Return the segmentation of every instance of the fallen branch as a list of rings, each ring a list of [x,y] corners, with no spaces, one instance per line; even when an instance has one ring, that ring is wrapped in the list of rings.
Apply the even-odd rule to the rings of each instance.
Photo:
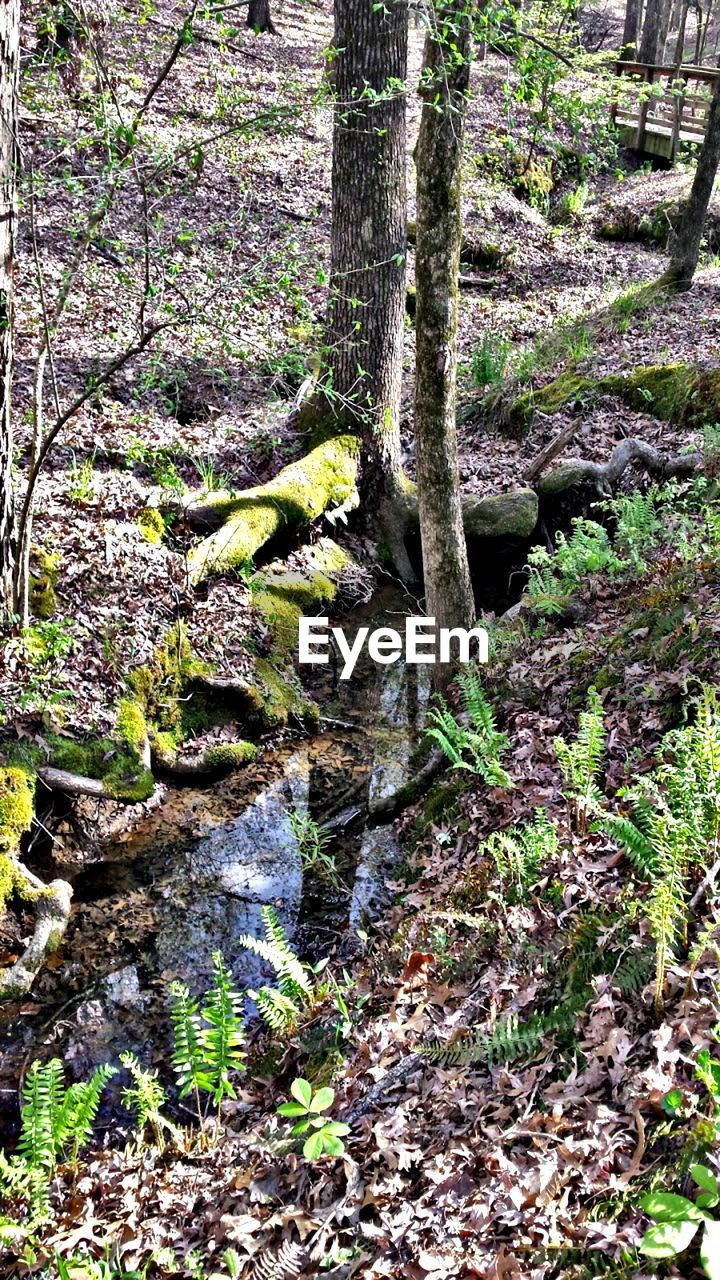
[[[541,479],[536,486],[537,492],[541,498],[555,497],[581,484],[588,484],[594,487],[600,495],[608,495],[631,463],[639,463],[653,476],[665,479],[670,477],[691,475],[702,469],[704,460],[701,454],[695,453],[670,456],[661,453],[645,441],[631,437],[621,441],[615,448],[608,462],[602,464],[583,459],[570,459]]]
[[[58,790],[70,795],[87,796],[100,799],[108,799],[112,798],[106,790],[102,781],[74,774],[64,770],[48,766],[38,769],[37,774],[39,780],[51,790]]]
[[[26,885],[28,897],[32,899],[36,912],[34,933],[23,955],[6,970],[0,972],[0,1000],[19,999],[28,993],[45,959],[58,948],[66,929],[71,909],[72,888],[65,880],[57,879],[46,886],[19,862],[13,859],[13,865],[16,876]]]
[[[580,424],[575,420],[570,420],[539,453],[524,472],[523,478],[528,484],[536,479],[574,437]]]

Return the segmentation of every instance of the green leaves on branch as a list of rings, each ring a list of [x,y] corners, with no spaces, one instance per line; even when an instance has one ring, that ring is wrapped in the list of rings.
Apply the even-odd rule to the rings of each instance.
[[[342,1138],[350,1132],[349,1126],[343,1122],[329,1121],[323,1113],[327,1112],[334,1102],[335,1094],[333,1088],[323,1087],[314,1092],[310,1083],[302,1078],[296,1078],[291,1085],[290,1091],[294,1100],[281,1104],[277,1110],[280,1116],[296,1119],[290,1131],[291,1137],[301,1137],[307,1133],[303,1146],[303,1153],[308,1160],[315,1160],[326,1154],[336,1158],[342,1156],[345,1150]]]

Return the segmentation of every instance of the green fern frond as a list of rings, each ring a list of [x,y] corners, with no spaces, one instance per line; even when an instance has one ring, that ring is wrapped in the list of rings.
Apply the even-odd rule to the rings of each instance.
[[[171,1020],[173,1031],[173,1047],[171,1058],[179,1088],[179,1097],[183,1099],[192,1093],[213,1092],[212,1071],[206,1056],[198,999],[191,995],[186,984],[176,981],[171,984],[169,991],[171,1002]]]
[[[59,1128],[61,1144],[69,1146],[71,1163],[76,1163],[79,1152],[90,1141],[102,1094],[110,1080],[117,1074],[117,1068],[108,1064],[102,1064],[96,1068],[88,1081],[74,1083],[68,1089],[62,1104]]]
[[[555,738],[553,745],[565,783],[565,792],[571,816],[581,834],[586,830],[589,817],[602,806],[603,796],[597,784],[597,779],[601,769],[605,740],[602,705],[596,690],[591,687],[588,691],[587,708],[581,712],[578,719],[578,732],[575,740],[571,745],[560,737]]]
[[[314,993],[314,984],[311,970],[297,958],[278,919],[276,912],[271,906],[264,906],[261,911],[265,932],[265,940],[259,940],[246,933],[239,938],[240,945],[255,954],[272,968],[277,976],[280,993],[295,1006],[307,1005],[312,1001]]]
[[[280,990],[265,986],[256,991],[249,991],[248,995],[255,1000],[258,1010],[263,1018],[271,1028],[279,1034],[286,1032],[296,1024],[302,1012],[301,1006]]]
[[[64,1073],[62,1064],[59,1059],[51,1059],[48,1063],[33,1062],[27,1074],[23,1089],[21,1116],[21,1129],[17,1150],[19,1155],[30,1168],[53,1170],[62,1136],[61,1131],[61,1118],[64,1089]]]
[[[483,1064],[489,1067],[530,1060],[538,1052],[548,1034],[570,1031],[574,1024],[574,1017],[585,1001],[569,1000],[564,1004],[547,1012],[533,1014],[522,1023],[517,1014],[511,1014],[497,1022],[491,1033],[481,1033],[446,1044],[435,1041],[423,1041],[419,1050],[431,1061],[447,1066]]]
[[[494,714],[484,692],[479,672],[469,665],[457,677],[463,708],[463,716],[469,725],[456,720],[446,702],[442,698],[428,713],[427,737],[436,742],[455,768],[468,770],[480,776],[490,786],[508,788],[514,785],[512,779],[501,763],[501,757],[508,747],[508,736],[497,729]]]
[[[241,995],[233,989],[231,977],[220,952],[214,952],[213,957],[213,975],[212,982],[202,1006],[201,1017],[207,1025],[201,1029],[201,1043],[214,1102],[219,1106],[224,1097],[236,1098],[236,1093],[230,1077],[232,1072],[244,1070],[245,1056],[243,1047],[245,1040]]]
[[[647,879],[655,873],[657,866],[657,860],[651,839],[628,817],[621,815],[604,814],[600,822],[596,823],[594,829],[604,831],[620,844],[636,867]]]

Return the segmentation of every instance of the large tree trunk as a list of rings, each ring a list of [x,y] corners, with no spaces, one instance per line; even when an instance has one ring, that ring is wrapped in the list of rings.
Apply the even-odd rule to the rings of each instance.
[[[698,262],[701,241],[707,212],[720,162],[720,82],[716,87],[710,108],[706,135],[699,157],[691,190],[672,251],[670,264],[662,281],[680,290],[687,290],[691,287]]]
[[[13,440],[11,400],[13,365],[13,281],[17,208],[16,171],[19,154],[17,144],[17,109],[19,58],[19,0],[0,0],[0,623],[14,612],[13,585],[15,552],[14,541],[13,460]]]
[[[426,37],[422,82],[423,103],[417,150],[416,311],[416,377],[415,422],[418,497],[427,609],[438,627],[470,627],[475,616],[463,527],[457,456],[456,395],[459,260],[462,234],[461,187],[462,144],[467,110],[471,40],[470,15],[461,1],[437,9]],[[435,668],[437,687],[446,687],[452,671]]]
[[[648,0],[643,26],[638,58],[640,62],[652,65],[659,65],[663,59],[669,28],[671,0]]]
[[[626,7],[621,54],[621,58],[631,60],[635,58],[637,54],[639,32],[642,4],[642,0],[626,0]]]
[[[406,286],[406,136],[404,83],[407,71],[408,10],[405,0],[395,0],[386,7],[371,0],[336,0],[333,74],[335,90],[332,184],[331,271],[327,329],[328,399],[333,418],[345,429],[356,431],[363,437],[363,496],[392,491],[401,474],[399,427]]]

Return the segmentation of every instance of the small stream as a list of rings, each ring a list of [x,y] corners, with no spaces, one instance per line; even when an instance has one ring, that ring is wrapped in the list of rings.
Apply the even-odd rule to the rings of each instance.
[[[261,908],[272,903],[300,953],[314,960],[324,955],[390,901],[385,886],[402,854],[389,825],[383,825],[372,810],[407,781],[431,691],[429,666],[376,665],[364,653],[349,681],[339,681],[332,665],[309,668],[308,688],[321,706],[321,731],[313,738],[284,742],[246,769],[206,787],[166,787],[158,802],[122,815],[123,827],[75,877],[73,917],[56,967],[44,973],[20,1017],[1,1011],[0,1106],[29,1055],[59,1053],[83,1072],[131,1047],[158,1063],[167,1057],[166,989],[171,978],[180,977],[196,992],[207,984],[213,950],[221,949],[240,987],[252,986],[265,977],[257,960],[237,945],[240,934],[262,935]],[[305,875],[289,812],[304,812],[331,829],[330,849],[345,890],[334,888],[312,872]],[[342,622],[348,637],[361,625],[403,627],[403,616],[418,612],[417,601],[388,586]]]

